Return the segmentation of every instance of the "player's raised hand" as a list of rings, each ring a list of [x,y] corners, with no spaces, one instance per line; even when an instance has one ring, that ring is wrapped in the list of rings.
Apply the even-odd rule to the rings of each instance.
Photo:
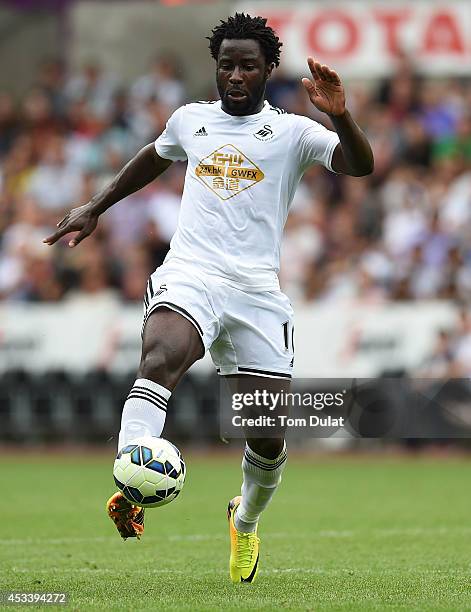
[[[302,82],[309,96],[311,101],[317,109],[331,115],[342,115],[345,111],[345,95],[343,86],[337,73],[325,65],[322,65],[309,56],[308,63],[313,79],[303,78]]]
[[[95,229],[97,225],[99,215],[91,209],[90,203],[73,209],[57,224],[58,231],[43,240],[44,243],[51,245],[57,242],[60,238],[69,233],[75,231],[79,232],[76,236],[69,241],[69,246],[73,247],[80,243],[83,239],[91,234]]]

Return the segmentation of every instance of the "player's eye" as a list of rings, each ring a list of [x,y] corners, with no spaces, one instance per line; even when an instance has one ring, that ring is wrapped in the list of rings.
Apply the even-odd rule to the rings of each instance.
[[[253,65],[245,65],[245,70],[250,71],[254,69],[256,67]]]

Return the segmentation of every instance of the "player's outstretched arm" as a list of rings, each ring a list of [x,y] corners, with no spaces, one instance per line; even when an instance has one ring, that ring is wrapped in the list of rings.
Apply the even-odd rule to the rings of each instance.
[[[362,176],[372,173],[374,168],[373,154],[369,142],[346,108],[344,88],[337,73],[309,56],[308,63],[313,79],[303,78],[302,82],[312,102],[317,109],[329,115],[340,140],[340,144],[335,149],[332,160],[332,166],[334,171],[354,176]]]
[[[153,144],[149,144],[141,149],[125,166],[108,186],[95,196],[86,204],[71,210],[57,225],[58,231],[44,239],[44,243],[51,245],[63,236],[71,232],[77,231],[78,233],[69,243],[69,247],[74,247],[93,232],[97,225],[99,216],[110,207],[127,196],[141,189],[160,175],[171,165],[172,161],[160,157],[157,153]]]

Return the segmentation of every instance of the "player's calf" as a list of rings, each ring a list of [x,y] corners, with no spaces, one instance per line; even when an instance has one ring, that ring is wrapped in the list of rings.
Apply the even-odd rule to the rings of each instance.
[[[273,439],[266,442],[276,442],[272,449],[276,449],[277,454],[269,458],[254,451],[249,444],[246,445],[242,462],[243,479],[242,490],[242,498],[234,518],[235,526],[239,531],[248,532],[254,532],[261,514],[269,504],[281,481],[281,476],[286,464],[287,458],[286,446],[283,440],[279,441]],[[277,450],[281,441],[281,453]]]

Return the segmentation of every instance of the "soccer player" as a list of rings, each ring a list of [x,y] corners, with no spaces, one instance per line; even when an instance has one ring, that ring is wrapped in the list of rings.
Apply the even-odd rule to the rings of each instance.
[[[44,240],[51,245],[70,232],[79,232],[68,243],[73,248],[94,231],[100,215],[117,202],[153,181],[176,160],[188,160],[178,227],[164,263],[150,276],[144,298],[145,310],[141,361],[135,382],[123,407],[118,449],[144,434],[160,437],[165,424],[167,402],[183,374],[209,350],[220,375],[233,377],[232,384],[252,378],[253,387],[288,390],[293,364],[293,312],[288,298],[280,291],[278,277],[281,236],[292,198],[304,171],[312,164],[322,164],[331,171],[359,177],[373,172],[373,156],[369,143],[346,109],[344,89],[337,73],[309,57],[308,63],[312,78],[301,80],[314,107],[330,116],[335,132],[308,118],[287,113],[270,105],[264,98],[266,83],[279,62],[282,43],[263,18],[238,13],[211,30],[209,49],[216,63],[216,78],[219,101],[190,103],[176,110],[155,142],[144,147],[118,174],[112,183],[85,205],[72,209],[58,224],[58,231]],[[259,553],[258,520],[279,485],[287,456],[284,436],[248,438],[242,461],[242,494],[231,500],[228,509],[231,547],[230,576],[233,582],[253,582],[258,572]],[[144,510],[128,502],[118,491],[108,502],[108,511],[123,538],[140,536],[144,528]]]

